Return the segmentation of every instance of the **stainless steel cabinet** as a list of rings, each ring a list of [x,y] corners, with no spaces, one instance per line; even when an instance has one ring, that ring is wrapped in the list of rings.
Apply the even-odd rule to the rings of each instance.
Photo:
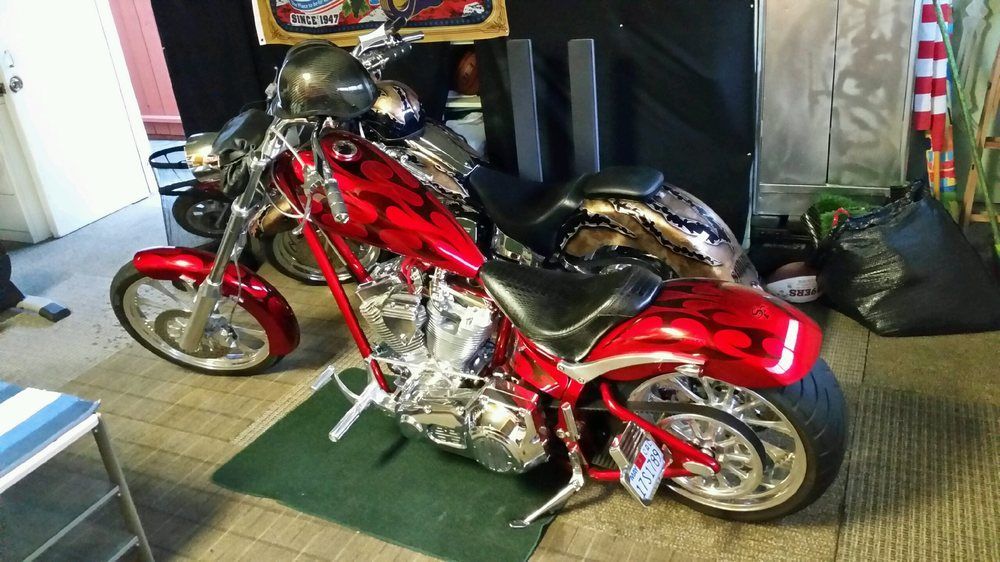
[[[759,169],[755,208],[757,214],[798,214],[810,205],[820,192],[835,190],[856,195],[881,195],[902,182],[908,146],[915,46],[914,34],[920,0],[767,0],[763,4],[763,75],[762,80]]]

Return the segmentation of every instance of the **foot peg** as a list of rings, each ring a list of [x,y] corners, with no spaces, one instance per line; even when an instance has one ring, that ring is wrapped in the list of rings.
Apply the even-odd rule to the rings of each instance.
[[[310,387],[314,392],[319,390],[329,383],[334,376],[336,372],[335,366],[331,363],[325,366],[320,372]]]
[[[371,380],[362,392],[356,396],[356,400],[351,408],[342,417],[329,433],[329,439],[333,442],[338,442],[357,420],[362,412],[368,408],[373,403],[378,402],[385,394],[376,381]]]
[[[334,442],[338,442],[357,420],[362,412],[373,404],[387,410],[391,410],[391,398],[379,385],[369,369],[368,384],[359,395],[351,391],[336,372],[331,363],[320,374],[313,386],[314,390],[332,380],[336,383],[339,389],[353,404],[352,406],[329,432],[329,439]]]
[[[580,490],[584,486],[583,465],[583,459],[578,449],[569,454],[572,470],[572,474],[568,483],[551,498],[538,508],[521,519],[516,519],[509,522],[509,526],[516,529],[524,528],[529,526],[540,518],[563,507],[570,497]]]

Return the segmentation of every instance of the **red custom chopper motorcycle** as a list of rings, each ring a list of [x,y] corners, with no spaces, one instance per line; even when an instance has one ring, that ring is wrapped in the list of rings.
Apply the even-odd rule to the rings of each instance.
[[[732,282],[700,278],[663,281],[647,268],[627,263],[593,274],[543,270],[497,258],[475,242],[447,208],[405,168],[366,139],[328,125],[356,118],[370,108],[378,90],[364,64],[330,43],[310,41],[291,50],[279,74],[275,117],[259,147],[247,153],[245,187],[236,199],[217,256],[184,247],[143,249],[117,273],[110,290],[113,308],[129,334],[162,358],[206,373],[249,374],[268,367],[295,349],[300,337],[293,310],[271,284],[237,263],[253,215],[275,207],[298,222],[368,368],[368,385],[356,394],[334,374],[333,380],[354,404],[330,432],[331,441],[339,440],[363,411],[372,406],[396,418],[403,433],[470,458],[499,473],[522,473],[553,459],[565,459],[572,471],[568,483],[547,502],[510,525],[522,528],[560,507],[589,480],[620,482],[634,498],[648,506],[662,482],[681,502],[706,513],[735,520],[760,521],[790,514],[817,499],[834,479],[844,454],[846,426],[843,398],[831,371],[818,357],[822,336],[816,324],[797,309],[756,289]],[[367,336],[326,253],[327,242],[341,254],[357,281],[358,311],[369,327]],[[368,270],[351,252],[347,240],[383,248],[400,256]],[[363,50],[377,54],[408,40],[384,28],[368,35]]]

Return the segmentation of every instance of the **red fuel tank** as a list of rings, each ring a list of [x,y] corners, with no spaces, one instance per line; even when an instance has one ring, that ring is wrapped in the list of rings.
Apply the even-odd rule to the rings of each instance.
[[[485,259],[473,240],[455,219],[452,213],[408,171],[365,139],[343,131],[333,131],[321,138],[321,144],[332,167],[348,211],[349,221],[342,224],[335,221],[323,196],[317,193],[311,200],[313,219],[326,231],[347,238],[374,245],[404,256],[411,257],[466,277],[475,277]],[[273,166],[274,183],[288,196],[301,201],[304,197],[300,186],[303,181],[302,165],[288,152],[278,156]],[[314,155],[309,151],[300,151],[301,158],[309,165]]]

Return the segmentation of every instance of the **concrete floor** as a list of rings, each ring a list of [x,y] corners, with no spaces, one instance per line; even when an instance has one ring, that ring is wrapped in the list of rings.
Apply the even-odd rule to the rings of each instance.
[[[196,375],[161,361],[131,342],[116,323],[107,301],[107,288],[114,273],[137,248],[163,243],[162,215],[155,201],[131,207],[67,237],[13,252],[14,279],[25,291],[55,297],[74,311],[72,317],[54,325],[25,314],[0,316],[0,377],[17,383],[65,391],[99,400],[158,559],[346,559],[413,560],[424,556],[263,499],[235,494],[211,484],[209,475],[276,420],[308,396],[308,386],[318,369],[331,359],[344,365],[357,362],[326,289],[300,286],[265,268],[264,273],[289,299],[305,331],[302,346],[269,373],[247,379]],[[703,516],[670,501],[666,495],[645,510],[616,487],[589,485],[551,525],[534,557],[538,560],[806,560],[1000,560],[1000,454],[999,333],[931,338],[888,339],[876,337],[838,313],[817,311],[826,332],[824,355],[839,377],[849,403],[852,429],[849,456],[836,483],[819,501],[799,514],[768,525],[735,524]],[[25,529],[24,520],[69,520],[74,514],[69,497],[99,495],[101,470],[92,443],[82,443],[0,498],[0,559],[11,557],[41,528]],[[114,511],[105,514],[55,558],[98,559],[119,534],[98,532],[96,523],[115,523]]]

